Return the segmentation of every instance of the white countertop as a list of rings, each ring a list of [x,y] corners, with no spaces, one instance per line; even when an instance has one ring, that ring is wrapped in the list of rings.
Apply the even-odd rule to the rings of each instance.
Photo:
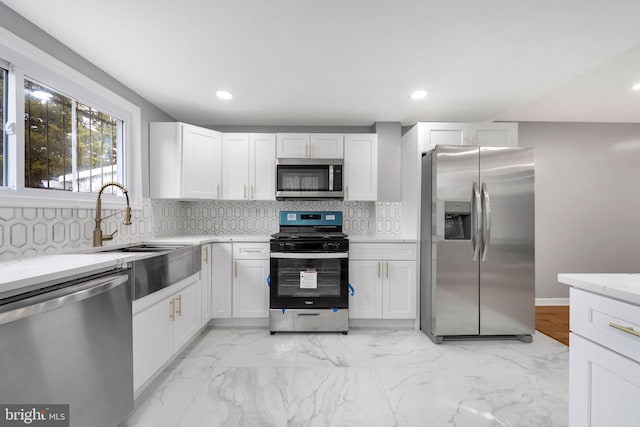
[[[372,235],[349,235],[348,238],[351,243],[415,243],[418,241],[414,238],[392,237],[383,237]]]
[[[24,258],[0,263],[0,293],[28,287],[51,281],[108,268],[116,268],[121,266],[126,262],[153,254],[145,253],[99,252],[102,248],[90,248],[70,253]],[[270,235],[196,235],[192,236],[182,236],[168,237],[146,240],[141,243],[158,243],[196,245],[219,242],[269,242]],[[416,243],[416,239],[396,238],[388,238],[366,235],[354,235],[349,237],[350,242],[357,243]],[[132,245],[127,243],[126,245],[107,245],[112,248]]]
[[[606,274],[558,274],[558,281],[564,284],[580,289],[638,305],[640,305],[640,274],[620,274],[608,273]]]
[[[149,256],[149,254],[109,253],[95,253],[93,254],[71,254],[47,255],[36,257],[19,259],[0,263],[0,292],[6,292],[35,285],[46,282],[102,269],[121,267],[126,261],[143,256]]]
[[[187,244],[192,244],[199,245],[218,242],[268,242],[270,239],[270,235],[194,235],[192,236],[180,236],[157,238],[144,242],[162,243]]]

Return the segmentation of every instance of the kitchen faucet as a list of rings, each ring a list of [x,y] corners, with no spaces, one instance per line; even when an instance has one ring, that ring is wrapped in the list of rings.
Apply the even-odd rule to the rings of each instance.
[[[114,235],[118,232],[117,228],[113,233],[104,236],[101,227],[101,222],[105,219],[124,211],[124,218],[123,225],[131,225],[131,210],[129,202],[128,191],[123,185],[116,182],[109,182],[102,185],[97,195],[96,206],[95,227],[93,233],[93,247],[97,247],[102,246],[102,241],[112,240]],[[115,186],[119,188],[126,198],[126,208],[115,212],[104,217],[101,216],[101,196],[103,191],[110,186]]]

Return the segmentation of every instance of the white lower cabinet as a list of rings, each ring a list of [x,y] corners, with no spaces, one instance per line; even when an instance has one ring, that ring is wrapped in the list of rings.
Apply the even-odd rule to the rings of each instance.
[[[269,288],[266,283],[270,272],[269,251],[269,243],[243,243],[233,243],[233,276],[232,280],[233,318],[269,318]]]
[[[352,243],[350,247],[349,280],[354,288],[354,296],[349,299],[349,317],[364,319],[415,319],[416,313],[416,245],[400,243]]]
[[[571,427],[634,427],[640,425],[636,411],[636,406],[640,400],[640,364],[617,353],[583,338],[577,334],[571,333],[570,338],[570,408],[569,421]]]
[[[212,316],[211,312],[212,308],[212,274],[211,245],[207,244],[208,245],[202,245],[201,250],[201,288],[202,296],[201,300],[202,308],[201,325],[203,326],[208,323]]]
[[[232,318],[232,243],[214,243],[210,245],[211,247],[211,318],[215,319],[228,318]]]
[[[200,330],[202,309],[201,300],[201,284],[197,274],[174,285],[135,301],[133,305],[133,352],[134,374],[134,392],[136,392],[190,339]]]
[[[570,294],[570,355],[569,426],[574,427],[630,427],[639,425],[636,406],[640,400],[640,329],[640,306],[571,287]]]
[[[267,318],[269,314],[269,289],[266,283],[266,279],[269,274],[269,260],[234,260],[233,289],[233,318]]]

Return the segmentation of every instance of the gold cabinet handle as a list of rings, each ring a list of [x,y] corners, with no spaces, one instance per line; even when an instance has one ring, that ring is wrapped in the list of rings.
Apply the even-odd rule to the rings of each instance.
[[[634,330],[634,328],[629,326],[627,327],[613,323],[609,323],[609,326],[622,331],[638,337],[640,337],[640,332]]]
[[[250,196],[251,200],[253,200],[255,195],[254,185],[252,184],[251,183],[250,190]]]
[[[243,199],[247,199],[247,187],[245,183],[243,186]]]
[[[309,157],[308,151],[309,151],[308,147],[308,143],[305,143],[305,158]]]
[[[220,184],[217,184],[217,197],[219,200],[221,196],[220,195]]]
[[[381,262],[378,262],[377,277],[380,278],[381,276]]]
[[[204,260],[205,264],[208,264],[208,246],[205,246],[204,251],[205,249],[205,258]]]
[[[170,320],[174,321],[175,319],[175,301],[173,297],[169,302],[170,306],[170,314],[169,316]]]
[[[176,314],[181,317],[182,315],[182,302],[181,295],[180,295],[176,298],[178,301],[178,307],[176,311]]]
[[[389,264],[390,263],[386,262],[386,277],[388,280],[389,276]]]
[[[264,252],[260,249],[241,249],[241,252],[248,253],[261,253]]]
[[[234,264],[234,277],[238,278],[238,272],[237,261],[235,261]]]
[[[348,199],[349,197],[349,189],[348,184],[345,189],[345,199]]]

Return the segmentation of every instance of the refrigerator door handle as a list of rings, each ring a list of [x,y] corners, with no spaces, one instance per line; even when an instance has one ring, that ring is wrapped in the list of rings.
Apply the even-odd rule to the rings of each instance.
[[[471,242],[473,254],[473,259],[475,262],[478,258],[480,247],[480,243],[479,238],[481,230],[481,223],[480,219],[482,216],[482,211],[481,198],[478,183],[474,181],[472,191],[472,208],[471,217],[472,221],[471,228],[472,226]]]
[[[482,183],[482,188],[481,192],[482,198],[482,209],[484,213],[482,224],[483,245],[482,250],[481,260],[486,261],[490,241],[491,231],[491,209],[490,196],[487,188],[486,183]]]

